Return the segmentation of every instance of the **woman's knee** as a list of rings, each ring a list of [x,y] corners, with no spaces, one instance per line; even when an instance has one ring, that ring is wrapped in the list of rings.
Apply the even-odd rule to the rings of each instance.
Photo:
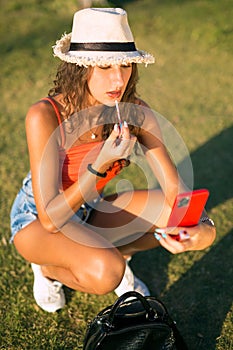
[[[123,258],[120,254],[115,255],[109,254],[107,252],[96,256],[91,256],[90,259],[92,260],[90,264],[81,270],[81,275],[80,273],[80,268],[78,273],[73,275],[77,278],[78,283],[80,283],[85,289],[89,289],[91,294],[92,293],[99,295],[103,295],[108,293],[114,290],[119,284],[124,274],[125,268],[125,262]]]

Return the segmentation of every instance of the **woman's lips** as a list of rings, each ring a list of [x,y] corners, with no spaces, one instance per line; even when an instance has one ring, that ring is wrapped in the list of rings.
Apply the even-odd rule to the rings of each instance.
[[[112,99],[116,99],[120,97],[121,95],[121,91],[110,91],[108,92],[107,93],[108,97],[110,97]]]

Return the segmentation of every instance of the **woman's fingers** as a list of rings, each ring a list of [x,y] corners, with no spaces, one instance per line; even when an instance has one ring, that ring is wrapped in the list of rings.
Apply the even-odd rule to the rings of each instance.
[[[130,134],[130,133],[127,122],[124,121],[123,125],[121,127],[119,124],[115,124],[112,132],[106,141],[107,144],[109,140],[110,142],[111,140],[110,145],[113,145],[116,150],[115,150],[119,155],[120,156],[122,152],[122,155],[123,156],[129,156],[131,153],[136,141],[136,137]],[[127,154],[123,154],[125,152],[127,152]]]
[[[159,241],[162,246],[168,250],[173,253],[179,253],[190,250],[201,250],[207,248],[214,240],[216,235],[216,231],[215,227],[201,223],[197,225],[191,227],[161,228],[157,228],[154,233],[155,238]]]
[[[190,236],[190,235],[187,228],[172,227],[169,227],[165,228],[157,228],[154,233],[155,238],[159,241],[162,246],[169,251],[174,254],[180,253],[185,251],[189,248],[191,243]]]
[[[117,160],[122,159],[127,159],[131,154],[133,150],[136,141],[136,137],[130,134],[128,126],[125,121],[120,129],[119,124],[115,124],[113,129],[107,140],[104,143],[100,153],[97,160],[97,164],[104,165],[102,164],[110,165]]]
[[[124,139],[128,139],[128,141],[131,137],[127,122],[125,121],[124,120],[123,124],[119,125],[120,124],[115,124],[113,130],[108,139],[111,140],[113,140],[119,138]]]
[[[124,139],[130,139],[130,133],[127,122],[125,121],[124,120],[121,130],[121,137]]]
[[[191,243],[190,241],[190,237],[185,239],[185,240],[180,241],[175,239],[174,238],[173,236],[167,233],[159,233],[155,232],[154,235],[155,237],[163,247],[172,253],[175,254],[183,252],[189,249]]]
[[[115,141],[120,135],[120,129],[118,124],[115,124],[112,131],[107,140],[108,140],[111,141],[109,140]]]
[[[160,243],[163,247],[171,252],[171,253],[176,254],[181,253],[187,250],[188,250],[189,245],[188,241],[184,241],[180,242],[173,239],[172,237],[168,235],[166,238],[162,238],[160,242]]]

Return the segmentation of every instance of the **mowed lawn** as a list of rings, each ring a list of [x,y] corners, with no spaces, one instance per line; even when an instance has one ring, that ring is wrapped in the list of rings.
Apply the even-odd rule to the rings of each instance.
[[[120,6],[128,10],[130,23],[135,35],[137,46],[154,54],[156,58],[156,64],[146,68],[140,67],[140,84],[138,91],[154,110],[161,114],[161,119],[169,148],[182,175],[188,181],[192,181],[195,188],[207,188],[211,191],[206,209],[217,225],[217,240],[208,250],[173,255],[161,248],[141,253],[133,257],[131,265],[136,274],[147,283],[152,293],[165,303],[187,342],[190,350],[233,350],[232,299],[233,289],[232,248],[233,187],[232,183],[233,167],[233,109],[232,98],[233,48],[233,3],[229,0],[190,1],[180,0],[155,0],[135,1],[112,1],[108,6]],[[58,62],[53,56],[51,47],[64,32],[70,32],[73,13],[80,8],[77,0],[60,1],[28,0],[21,2],[14,0],[1,0],[0,25],[1,87],[0,112],[0,250],[0,349],[14,350],[81,349],[87,324],[100,310],[113,302],[117,298],[114,293],[104,296],[98,296],[66,290],[67,304],[63,310],[54,314],[48,314],[39,309],[34,301],[32,293],[33,276],[29,264],[22,259],[9,242],[10,233],[9,216],[11,205],[25,175],[29,168],[24,126],[25,116],[28,106],[46,95],[51,85]],[[145,181],[144,177],[135,177],[134,168],[127,171],[127,177],[135,187],[140,187]],[[107,191],[112,191],[117,184],[117,179],[108,186]],[[190,172],[191,159],[194,177]],[[152,178],[150,185],[155,185]]]

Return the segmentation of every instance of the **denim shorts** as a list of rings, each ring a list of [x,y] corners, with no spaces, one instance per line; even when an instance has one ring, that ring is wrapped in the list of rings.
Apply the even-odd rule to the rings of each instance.
[[[38,213],[36,207],[32,189],[31,173],[29,172],[23,181],[22,187],[18,193],[13,203],[10,215],[11,235],[10,242],[12,243],[16,234],[22,229],[26,227],[26,226],[34,221],[38,218]],[[99,201],[101,196],[90,203],[84,203],[71,219],[77,222],[81,223],[85,223],[88,219],[94,207]]]

